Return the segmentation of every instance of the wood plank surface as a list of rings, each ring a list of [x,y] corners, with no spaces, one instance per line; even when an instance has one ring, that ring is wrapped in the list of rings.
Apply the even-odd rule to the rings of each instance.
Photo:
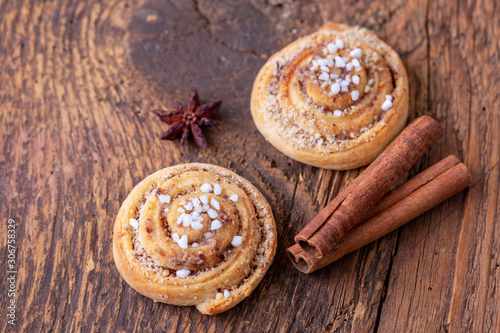
[[[500,5],[496,0],[460,1],[381,1],[193,0],[56,0],[4,0],[0,2],[0,138],[0,225],[2,252],[0,279],[7,281],[8,219],[16,222],[16,326],[1,321],[1,331],[166,332],[489,332],[500,331],[500,202],[499,197],[500,171]],[[445,135],[410,173],[426,168],[450,154],[456,154],[472,170],[474,185],[393,233],[312,274],[306,276],[293,268],[284,250],[293,243],[293,236],[361,170],[329,171],[307,166],[289,159],[267,143],[254,126],[248,107],[252,84],[258,71],[268,57],[295,39],[315,31],[327,20],[369,27],[398,51],[407,69],[410,86],[410,119],[426,114],[434,117],[445,127]],[[138,294],[123,281],[115,267],[112,254],[112,226],[121,203],[136,183],[158,169],[186,162],[206,162],[229,168],[253,183],[270,202],[277,222],[279,247],[272,267],[256,290],[235,308],[216,316],[203,316],[193,307],[179,307],[156,303]],[[197,88],[203,101],[224,100],[218,119],[221,125],[206,130],[210,149],[158,140],[165,127],[149,110],[168,107],[175,98],[186,104],[190,89]],[[6,313],[8,284],[1,282],[0,308]]]

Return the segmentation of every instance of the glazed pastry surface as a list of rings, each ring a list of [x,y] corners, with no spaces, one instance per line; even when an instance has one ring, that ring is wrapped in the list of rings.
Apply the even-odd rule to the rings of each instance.
[[[373,33],[363,28],[331,23],[327,23],[321,29],[290,44],[271,57],[262,68],[255,79],[251,100],[251,112],[257,128],[270,143],[286,155],[301,162],[322,168],[342,170],[356,168],[371,163],[402,129],[406,122],[408,111],[408,82],[405,69],[397,53]]]
[[[229,309],[244,299],[258,285],[272,262],[276,249],[276,228],[271,209],[262,194],[247,180],[226,169],[214,165],[193,163],[165,168],[147,177],[136,186],[123,203],[115,222],[113,244],[114,259],[119,272],[129,285],[142,294],[157,301],[177,305],[195,305],[199,311],[205,314],[216,314]]]

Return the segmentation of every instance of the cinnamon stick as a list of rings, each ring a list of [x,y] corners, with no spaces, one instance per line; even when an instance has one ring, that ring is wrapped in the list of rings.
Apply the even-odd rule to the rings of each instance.
[[[454,156],[449,156],[401,185],[384,196],[363,218],[364,222],[351,229],[326,255],[319,259],[309,252],[304,250],[298,243],[287,249],[290,258],[295,267],[304,273],[308,274],[337,260],[345,255],[362,247],[382,237],[403,225],[467,187],[471,184],[471,177],[466,166]]]
[[[441,137],[443,132],[441,127],[436,120],[427,116],[423,116],[416,119],[402,131],[384,151],[376,158],[374,162],[328,205],[295,237],[295,241],[300,244],[303,250],[309,252],[319,259],[328,254],[332,247],[352,228],[360,222],[363,217],[372,206],[380,200],[411,167],[414,163],[418,161],[429,148]]]

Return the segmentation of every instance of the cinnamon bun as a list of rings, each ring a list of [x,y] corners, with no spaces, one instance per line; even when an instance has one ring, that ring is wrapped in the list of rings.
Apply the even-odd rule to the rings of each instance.
[[[405,68],[397,53],[373,33],[363,28],[327,22],[319,31],[293,42],[271,57],[261,69],[254,82],[251,99],[251,112],[257,128],[270,143],[286,155],[303,163],[323,168],[341,170],[356,168],[371,163],[402,129],[406,123],[408,111],[408,82]]]
[[[244,299],[259,283],[268,269],[274,257],[277,243],[275,222],[269,205],[260,192],[245,179],[226,169],[214,165],[194,163],[174,166],[158,171],[141,181],[132,191],[123,203],[114,225],[113,252],[116,265],[121,275],[129,285],[140,293],[159,302],[185,306],[194,305],[204,314],[216,314],[229,309]]]

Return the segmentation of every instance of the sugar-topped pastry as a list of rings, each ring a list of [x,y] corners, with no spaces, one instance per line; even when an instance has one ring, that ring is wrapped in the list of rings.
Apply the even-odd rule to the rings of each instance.
[[[226,169],[214,165],[193,163],[166,168],[151,175],[139,183],[132,191],[122,205],[115,222],[113,244],[114,259],[118,270],[127,283],[140,293],[157,301],[177,305],[195,305],[199,311],[205,314],[216,314],[229,309],[244,299],[260,282],[273,260],[277,244],[275,222],[269,205],[260,192],[245,179]]]
[[[406,122],[408,110],[408,82],[405,69],[397,53],[373,33],[363,28],[331,23],[326,24],[318,31],[293,42],[271,57],[262,68],[255,79],[251,100],[251,112],[257,128],[270,143],[286,155],[301,162],[322,168],[342,170],[355,168],[371,163],[402,129]]]

